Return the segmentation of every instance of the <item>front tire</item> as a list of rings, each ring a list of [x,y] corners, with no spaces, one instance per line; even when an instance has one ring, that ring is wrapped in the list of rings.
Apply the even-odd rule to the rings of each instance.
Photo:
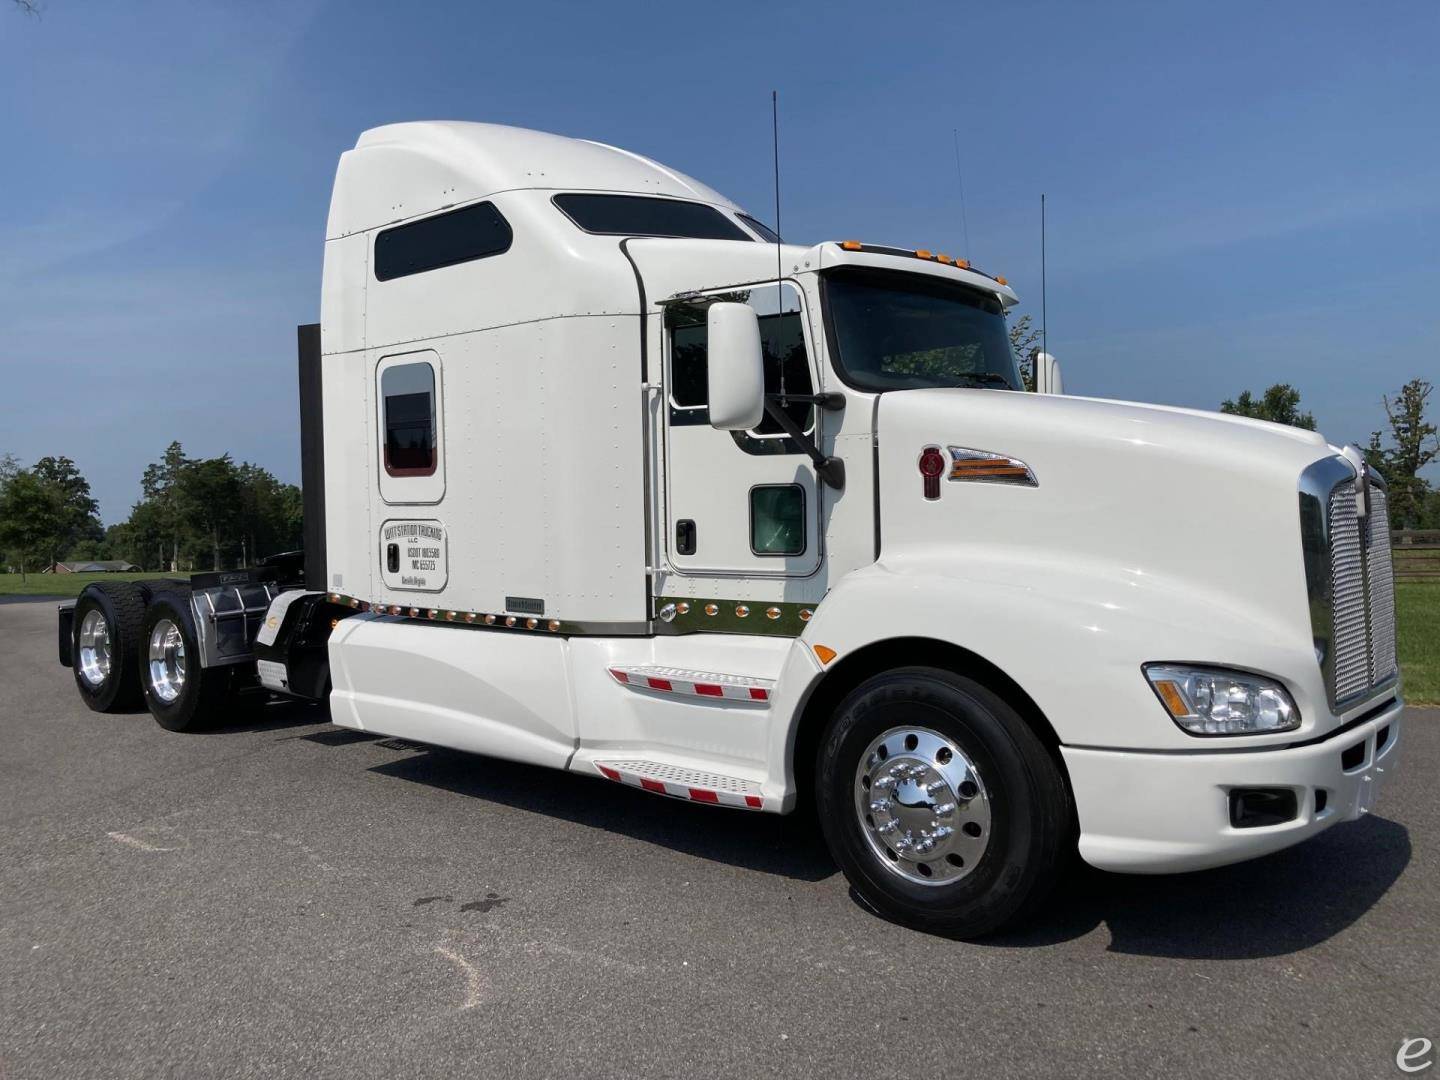
[[[1031,728],[1007,702],[976,681],[939,669],[913,666],[874,677],[855,689],[841,704],[821,741],[817,759],[817,807],[828,847],[858,895],[877,912],[905,925],[961,938],[980,937],[1023,918],[1043,902],[1063,866],[1071,832],[1070,799],[1061,771]]]
[[[195,731],[219,722],[229,713],[228,674],[224,669],[204,669],[200,663],[200,652],[188,595],[182,592],[161,592],[154,596],[143,621],[139,647],[141,675],[145,702],[156,722],[170,731]]]

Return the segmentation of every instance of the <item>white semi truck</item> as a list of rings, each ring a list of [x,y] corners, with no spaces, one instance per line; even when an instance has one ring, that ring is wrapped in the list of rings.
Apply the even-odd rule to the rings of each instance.
[[[837,862],[862,898],[888,917],[953,935],[981,935],[1035,909],[1072,851],[1101,869],[1154,874],[1211,867],[1273,852],[1366,812],[1397,757],[1401,720],[1384,484],[1357,455],[1304,430],[1178,408],[1023,392],[1005,321],[1016,297],[1005,281],[943,254],[850,241],[790,246],[716,191],[649,159],[598,143],[487,124],[427,122],[374,128],[340,159],[326,233],[320,326],[300,330],[305,556],[180,582],[93,586],[60,613],[60,652],[92,708],[123,708],[142,698],[165,727],[190,729],[250,690],[327,700],[335,724],[582,774],[669,797],[774,814],[812,806]]]

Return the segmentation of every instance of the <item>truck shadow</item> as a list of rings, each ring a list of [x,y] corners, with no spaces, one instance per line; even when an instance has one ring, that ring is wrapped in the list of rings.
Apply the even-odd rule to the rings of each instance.
[[[1032,948],[1059,945],[1105,927],[1111,936],[1110,952],[1178,959],[1251,959],[1295,953],[1328,940],[1362,918],[1385,894],[1408,866],[1412,853],[1409,831],[1397,822],[1374,816],[1337,826],[1307,843],[1255,861],[1191,874],[1144,876],[1101,873],[1077,863],[1061,881],[1051,902],[1025,927],[975,943],[987,947]],[[372,772],[608,831],[646,843],[748,870],[811,883],[840,876],[814,823],[800,814],[783,817],[697,806],[578,776],[390,739],[396,749],[417,752],[371,768]],[[335,746],[380,739],[360,732],[325,731],[297,736]]]
[[[744,869],[809,882],[821,881],[838,873],[816,828],[797,815],[779,816],[748,811],[698,806],[676,799],[666,799],[622,785],[546,769],[397,741],[401,747],[424,751],[371,768],[373,772],[627,836],[640,841]]]
[[[986,938],[984,945],[1011,947],[1047,946],[1078,938],[1104,924],[1111,934],[1111,952],[1176,959],[1247,959],[1279,956],[1303,950],[1333,937],[1360,919],[1383,897],[1409,864],[1412,852],[1408,829],[1396,822],[1372,815],[1354,823],[1337,825],[1320,836],[1290,849],[1243,864],[1187,874],[1152,876],[1107,874],[1079,865],[1058,886],[1054,897],[1029,925],[1016,932]]]

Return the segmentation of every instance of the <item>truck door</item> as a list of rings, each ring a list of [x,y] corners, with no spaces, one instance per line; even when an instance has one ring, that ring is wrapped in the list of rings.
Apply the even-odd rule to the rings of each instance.
[[[375,370],[378,467],[376,473],[383,508],[379,519],[378,554],[380,577],[387,591],[433,594],[444,590],[448,581],[448,539],[440,511],[446,487],[442,395],[442,372],[439,356],[431,349],[379,357]]]
[[[709,304],[721,300],[747,302],[757,310],[764,349],[766,393],[788,393],[811,394],[816,383],[813,346],[802,292],[792,284],[772,282],[689,297],[666,306],[664,345],[666,364],[666,505],[668,561],[678,573],[701,576],[785,577],[811,575],[820,564],[821,544],[816,477],[806,453],[768,415],[757,428],[746,432],[719,431],[709,426],[707,394],[707,313]],[[816,421],[814,406],[791,403],[789,413],[801,429],[813,434]]]

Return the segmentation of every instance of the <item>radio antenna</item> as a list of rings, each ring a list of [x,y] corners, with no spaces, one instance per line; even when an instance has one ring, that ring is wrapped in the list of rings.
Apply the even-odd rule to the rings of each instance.
[[[1041,219],[1042,273],[1042,328],[1041,332],[1042,342],[1042,351],[1048,354],[1047,286],[1046,263],[1046,195],[1042,192],[1040,201]]]
[[[960,203],[963,240],[963,255],[968,260],[970,256],[967,216],[958,135],[958,129],[952,129]]]
[[[775,211],[775,222],[777,273],[777,327],[779,323],[779,316],[783,315],[783,287],[782,283],[783,267],[781,229],[780,175],[778,149],[778,91],[772,89],[772,128]],[[780,357],[779,370],[779,384],[782,409],[788,405],[786,397],[784,357]]]

